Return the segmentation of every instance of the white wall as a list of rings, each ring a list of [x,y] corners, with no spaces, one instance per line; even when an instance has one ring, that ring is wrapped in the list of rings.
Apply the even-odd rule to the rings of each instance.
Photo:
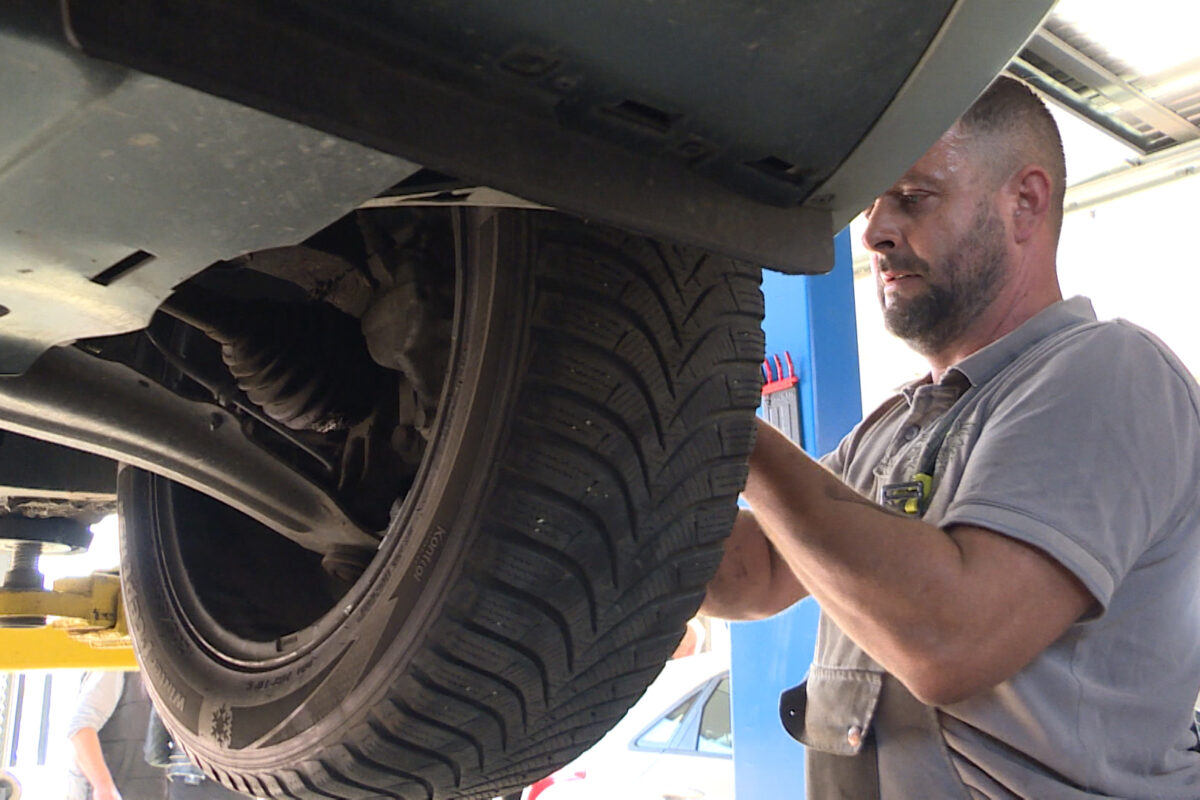
[[[1092,298],[1099,318],[1123,317],[1144,327],[1165,340],[1195,375],[1200,371],[1200,176],[1192,176],[1066,216],[1059,254],[1059,272],[1064,295],[1084,294]]]

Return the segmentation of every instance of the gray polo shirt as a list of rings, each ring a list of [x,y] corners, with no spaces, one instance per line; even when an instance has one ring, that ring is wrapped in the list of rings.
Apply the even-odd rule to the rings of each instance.
[[[1096,599],[1094,609],[1015,676],[985,693],[928,713],[941,738],[930,749],[913,748],[908,722],[888,720],[887,690],[868,688],[892,679],[824,617],[809,683],[805,742],[846,756],[859,751],[855,736],[846,741],[847,725],[874,733],[883,800],[947,796],[947,785],[964,798],[1195,800],[1200,797],[1200,751],[1192,721],[1200,675],[1200,389],[1180,362],[1152,334],[1124,321],[1097,322],[1089,300],[1075,298],[1050,307],[1015,331],[957,364],[938,384],[916,381],[870,416],[824,462],[867,496],[878,498],[883,485],[909,480],[926,465],[935,464],[933,491],[924,518],[942,528],[963,524],[986,528],[1034,545],[1076,575]]]

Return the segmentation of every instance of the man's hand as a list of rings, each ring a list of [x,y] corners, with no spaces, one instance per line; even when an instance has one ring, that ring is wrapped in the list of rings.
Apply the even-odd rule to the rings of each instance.
[[[766,618],[784,610],[807,595],[795,574],[764,535],[752,512],[742,509],[738,513],[732,532],[726,541],[724,554],[718,570],[708,585],[705,599],[699,611],[702,615],[731,620],[750,620]]]
[[[92,788],[92,800],[121,800],[121,796],[116,786],[101,749],[97,731],[92,728],[85,728],[80,729],[71,735],[69,740],[74,751],[76,764]]]
[[[110,783],[106,786],[100,787],[93,785],[92,800],[122,800],[121,794],[113,784]]]

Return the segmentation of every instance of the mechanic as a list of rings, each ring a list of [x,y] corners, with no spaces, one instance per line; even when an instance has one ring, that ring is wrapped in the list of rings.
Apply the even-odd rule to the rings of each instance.
[[[1184,366],[1152,335],[1124,321],[1098,322],[1087,298],[1063,300],[1056,275],[1056,249],[1063,211],[1065,169],[1059,132],[1042,102],[1022,84],[1003,77],[895,184],[870,205],[865,233],[886,325],[927,359],[931,372],[870,413],[819,466],[775,429],[761,423],[744,495],[752,510],[741,512],[701,611],[721,618],[752,619],[777,613],[810,593],[821,606],[816,653],[805,684],[783,694],[781,711],[786,729],[807,746],[808,798],[1029,798],[1040,800],[1200,798],[1200,755],[1193,711],[1200,685],[1200,390]],[[1141,265],[1128,265],[1125,280],[1137,280]]]
[[[167,780],[163,769],[148,764],[143,755],[151,704],[139,674],[135,672],[98,671],[85,674],[74,714],[68,725],[67,735],[74,751],[74,765],[69,774],[67,800],[164,800],[167,796]]]

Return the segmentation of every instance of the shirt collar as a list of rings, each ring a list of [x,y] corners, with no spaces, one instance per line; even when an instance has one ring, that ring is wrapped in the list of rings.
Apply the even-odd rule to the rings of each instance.
[[[978,386],[988,381],[1036,343],[1064,329],[1096,320],[1096,315],[1090,300],[1082,296],[1078,296],[1057,302],[1043,310],[1011,332],[968,356],[949,369],[943,378],[943,382],[953,373],[957,373],[967,380],[970,385]]]
[[[1075,297],[1054,303],[1005,336],[973,353],[948,369],[939,381],[939,385],[957,387],[962,391],[969,387],[983,384],[1030,347],[1048,336],[1071,326],[1096,321],[1095,311],[1090,300],[1082,296]],[[896,389],[897,394],[903,395],[910,405],[919,387],[932,384],[931,374],[927,375],[904,384]]]

